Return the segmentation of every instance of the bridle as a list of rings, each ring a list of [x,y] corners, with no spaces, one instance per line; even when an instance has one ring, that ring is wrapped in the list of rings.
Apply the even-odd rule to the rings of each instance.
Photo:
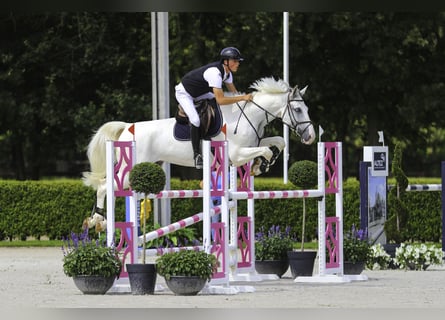
[[[303,99],[291,99],[292,90],[289,90],[285,111],[281,117],[276,116],[254,101],[252,99],[250,102],[260,109],[265,112],[266,116],[266,125],[272,121],[278,118],[281,123],[286,125],[300,137],[304,134],[304,133],[312,124],[312,120],[302,121],[298,121],[295,117],[291,110],[291,102],[303,102]],[[234,131],[235,135],[242,115],[244,116],[254,131],[259,141],[261,140],[259,133],[245,113],[244,110],[248,102],[249,101],[245,101],[242,107],[237,103],[236,103],[240,111],[240,115],[238,119]],[[284,121],[283,119],[286,113],[289,113],[289,117],[292,122],[290,124]],[[299,126],[303,124],[307,124],[304,129],[300,129]],[[269,122],[269,117],[270,115],[273,119]]]

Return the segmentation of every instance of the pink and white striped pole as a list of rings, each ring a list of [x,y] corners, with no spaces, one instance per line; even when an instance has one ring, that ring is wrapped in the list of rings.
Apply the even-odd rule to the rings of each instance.
[[[150,241],[178,230],[199,222],[203,220],[203,212],[201,212],[173,223],[158,229],[150,232],[146,234],[146,241]],[[210,216],[216,215],[220,213],[221,211],[220,207],[216,207],[210,210]],[[139,238],[139,245],[143,241],[143,237],[141,235]]]
[[[319,190],[281,190],[277,191],[241,191],[231,192],[232,199],[239,199],[237,200],[246,199],[277,199],[298,198],[302,198],[323,196],[323,193]]]
[[[199,198],[203,197],[203,191],[201,190],[163,190],[157,194],[153,194],[147,195],[147,198],[152,199],[173,198]]]

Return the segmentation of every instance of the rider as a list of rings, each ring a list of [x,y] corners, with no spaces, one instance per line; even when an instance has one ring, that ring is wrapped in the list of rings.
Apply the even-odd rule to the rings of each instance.
[[[215,98],[217,104],[222,105],[232,104],[241,101],[248,101],[252,99],[252,95],[248,94],[231,96],[225,96],[222,87],[223,81],[229,92],[238,93],[233,81],[232,73],[237,72],[240,62],[244,60],[238,49],[234,47],[225,47],[220,53],[220,60],[200,67],[189,72],[182,78],[180,83],[175,88],[175,95],[178,102],[184,111],[188,118],[190,123],[190,134],[192,146],[194,154],[195,167],[202,170],[202,158],[200,150],[200,140],[201,138],[199,130],[200,124],[200,119],[196,110],[195,102],[205,99],[211,99]]]

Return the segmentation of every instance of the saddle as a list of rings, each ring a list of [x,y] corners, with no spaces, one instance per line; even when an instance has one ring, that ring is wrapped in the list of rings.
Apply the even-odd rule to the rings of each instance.
[[[208,139],[217,135],[220,133],[222,126],[222,116],[220,108],[215,99],[209,99],[211,100],[204,99],[196,102],[195,106],[199,116],[200,120],[200,134],[203,139]],[[174,135],[177,140],[190,140],[190,125],[189,120],[182,107],[179,104],[177,111],[175,115],[176,122],[174,128]]]

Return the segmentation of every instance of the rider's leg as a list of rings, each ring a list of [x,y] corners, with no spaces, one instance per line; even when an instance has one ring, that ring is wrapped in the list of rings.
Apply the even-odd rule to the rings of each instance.
[[[178,102],[179,103],[189,119],[189,122],[193,125],[197,127],[200,127],[200,121],[199,116],[196,110],[193,97],[188,94],[185,90],[181,84],[180,84],[175,87],[176,91],[175,92],[175,96]]]
[[[175,88],[175,96],[178,102],[186,114],[188,118],[191,125],[190,135],[194,154],[195,166],[198,170],[202,168],[202,158],[200,150],[200,138],[201,140],[199,129],[200,125],[200,121],[198,113],[197,113],[193,99],[185,90],[182,84],[178,84]]]
[[[200,133],[200,128],[193,125],[191,125],[190,133],[191,137],[191,141],[194,154],[195,165],[196,169],[202,169],[203,165],[203,162],[200,147],[200,142],[201,138]]]

